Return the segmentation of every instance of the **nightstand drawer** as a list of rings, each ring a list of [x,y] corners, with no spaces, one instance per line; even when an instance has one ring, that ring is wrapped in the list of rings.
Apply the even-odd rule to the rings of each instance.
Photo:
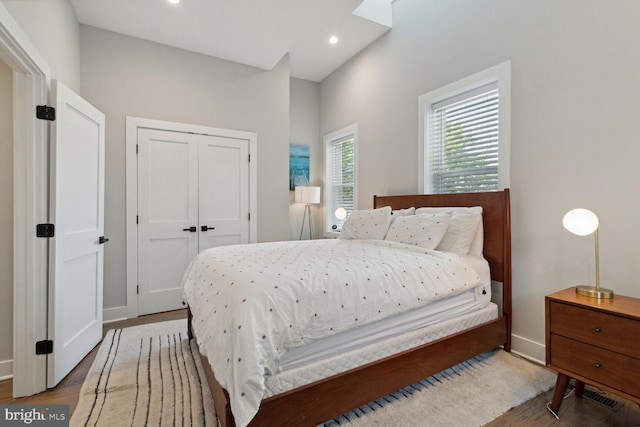
[[[549,307],[551,333],[575,339],[637,358],[640,358],[640,322],[630,319],[605,313],[590,309],[551,301]]]
[[[551,334],[551,344],[550,365],[592,380],[640,398],[640,382],[637,375],[640,370],[640,359],[624,356],[624,355],[560,336]]]

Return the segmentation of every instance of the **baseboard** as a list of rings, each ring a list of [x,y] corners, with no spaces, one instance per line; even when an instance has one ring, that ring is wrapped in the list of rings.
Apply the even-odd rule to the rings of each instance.
[[[13,377],[13,360],[7,360],[3,361],[0,361],[0,381],[10,379]]]
[[[118,307],[106,308],[103,311],[103,323],[108,323],[121,320],[125,320],[128,318],[127,313],[127,306],[122,306]]]
[[[543,365],[545,365],[545,345],[523,337],[513,334],[512,335],[511,348],[513,352],[533,362]]]

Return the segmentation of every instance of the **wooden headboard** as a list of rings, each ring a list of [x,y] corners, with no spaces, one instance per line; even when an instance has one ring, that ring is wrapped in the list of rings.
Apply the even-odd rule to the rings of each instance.
[[[510,209],[510,197],[509,188],[502,191],[470,193],[425,195],[374,196],[373,201],[374,208],[389,206],[393,209],[401,209],[413,207],[463,207],[482,206],[483,212],[484,246],[484,255],[490,266],[492,279],[503,283],[506,292],[511,290],[511,242]]]

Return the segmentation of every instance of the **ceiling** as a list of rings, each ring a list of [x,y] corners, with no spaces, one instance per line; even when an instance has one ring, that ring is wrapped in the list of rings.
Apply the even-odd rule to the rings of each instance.
[[[165,0],[70,0],[79,22],[91,26],[268,70],[272,69],[288,52],[292,77],[315,81],[320,81],[391,28],[391,0],[182,0],[177,6]],[[331,45],[328,41],[333,34],[339,38],[339,43]]]

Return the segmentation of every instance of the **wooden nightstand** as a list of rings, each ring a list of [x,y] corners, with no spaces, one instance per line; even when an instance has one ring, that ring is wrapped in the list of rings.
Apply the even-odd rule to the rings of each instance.
[[[615,295],[613,299],[598,299],[577,295],[573,287],[545,297],[546,329],[546,365],[559,373],[550,408],[557,414],[570,378],[576,378],[576,396],[581,397],[585,382],[640,404],[640,299]]]

